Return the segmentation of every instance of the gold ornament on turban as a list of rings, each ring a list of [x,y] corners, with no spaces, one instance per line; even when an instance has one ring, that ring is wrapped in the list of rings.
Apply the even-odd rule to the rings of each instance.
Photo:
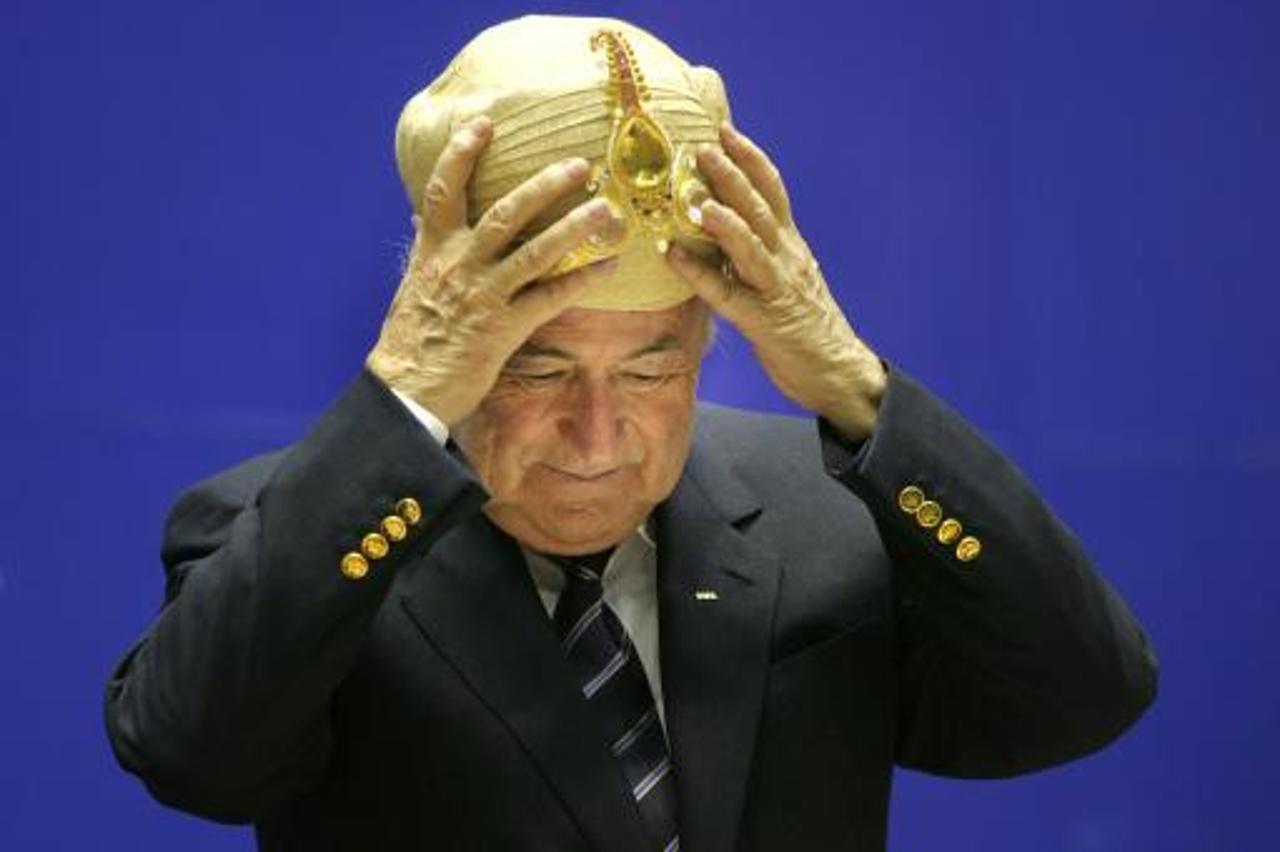
[[[619,267],[577,303],[582,307],[622,310],[659,310],[692,297],[692,290],[665,262],[664,251],[672,241],[705,258],[718,262],[718,247],[700,231],[700,205],[710,194],[695,165],[696,148],[703,143],[719,144],[718,126],[730,116],[722,80],[712,68],[693,67],[648,32],[615,19],[532,16],[498,24],[470,41],[437,79],[407,102],[397,126],[396,153],[402,181],[415,208],[436,161],[455,128],[480,113],[493,119],[493,138],[478,163],[469,188],[469,218],[473,223],[498,199],[549,164],[579,155],[593,166],[587,189],[543,213],[521,237],[528,239],[592,194],[606,199],[623,225],[621,232],[591,239],[570,252],[553,271],[555,275],[616,255]]]

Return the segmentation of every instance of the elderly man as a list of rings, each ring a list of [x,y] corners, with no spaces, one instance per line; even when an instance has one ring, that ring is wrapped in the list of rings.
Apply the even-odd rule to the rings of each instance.
[[[691,67],[649,34],[618,21],[529,17],[485,31],[403,112],[396,145],[401,171],[416,207],[414,250],[366,368],[300,443],[200,483],[176,504],[164,541],[168,601],[149,633],[124,659],[108,687],[108,729],[119,759],[164,802],[216,820],[255,823],[263,850],[882,850],[893,764],[954,776],[1001,777],[1055,764],[1101,748],[1138,717],[1155,694],[1155,660],[1140,627],[1026,481],[954,413],[871,351],[841,313],[794,221],[781,177],[761,150],[729,124],[724,90],[713,70]],[[815,423],[696,405],[694,392],[713,310],[741,329],[779,389],[817,416]]]

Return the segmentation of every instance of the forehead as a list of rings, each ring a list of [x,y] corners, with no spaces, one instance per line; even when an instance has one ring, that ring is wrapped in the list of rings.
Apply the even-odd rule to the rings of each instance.
[[[627,311],[572,308],[536,329],[517,354],[560,354],[580,358],[609,358],[624,357],[655,346],[663,350],[677,350],[696,355],[700,340],[700,324],[703,314],[693,299],[674,307],[658,311]]]

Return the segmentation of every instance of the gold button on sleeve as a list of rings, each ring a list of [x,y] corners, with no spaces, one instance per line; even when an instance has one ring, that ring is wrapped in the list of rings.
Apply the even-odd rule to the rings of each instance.
[[[397,515],[390,515],[383,518],[380,525],[381,532],[386,538],[392,542],[399,542],[405,539],[407,532],[407,526],[405,520]]]
[[[396,504],[395,507],[396,514],[405,521],[409,526],[414,526],[418,524],[422,517],[422,508],[419,502],[415,499],[411,497],[401,498]]]
[[[915,513],[916,520],[921,527],[928,528],[932,528],[938,525],[942,518],[943,514],[941,506],[935,501],[925,500],[917,509]]]
[[[902,488],[898,496],[898,505],[905,513],[915,513],[925,501],[925,493],[918,487],[913,485]]]
[[[368,533],[361,541],[361,550],[364,555],[369,558],[375,560],[381,559],[387,555],[390,546],[386,538],[379,533]]]
[[[955,542],[960,536],[963,530],[963,527],[960,522],[953,518],[946,518],[937,529],[936,538],[942,544],[949,545]]]
[[[977,559],[982,549],[982,545],[979,539],[973,536],[965,536],[958,544],[955,552],[956,558],[962,562],[971,562]]]
[[[347,578],[353,580],[359,580],[365,577],[369,570],[369,564],[365,557],[359,553],[353,551],[345,554],[342,558],[340,564],[341,573]]]

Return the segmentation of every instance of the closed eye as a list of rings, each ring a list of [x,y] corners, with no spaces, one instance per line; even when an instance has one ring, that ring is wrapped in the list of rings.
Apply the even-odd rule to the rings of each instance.
[[[669,380],[674,374],[664,372],[660,373],[640,372],[623,372],[621,377],[627,384],[638,387],[657,386]]]
[[[546,387],[563,380],[568,376],[569,370],[549,370],[545,371],[519,372],[509,373],[508,377],[527,387]]]

